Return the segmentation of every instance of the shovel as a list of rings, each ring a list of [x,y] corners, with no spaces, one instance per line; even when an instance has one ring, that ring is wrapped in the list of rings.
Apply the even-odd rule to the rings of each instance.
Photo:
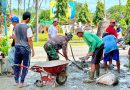
[[[67,60],[71,61],[78,69],[79,67],[79,69],[84,71],[84,68],[81,67],[71,60],[69,59]],[[64,55],[59,52],[58,53],[64,57]]]

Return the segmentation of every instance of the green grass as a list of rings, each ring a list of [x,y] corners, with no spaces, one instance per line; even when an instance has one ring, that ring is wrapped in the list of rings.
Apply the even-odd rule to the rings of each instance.
[[[47,40],[48,38],[48,34],[46,33],[41,34],[43,33],[39,33],[38,38],[39,36],[39,42],[34,42],[33,45],[34,43],[34,47],[43,47],[43,46]],[[70,40],[71,45],[74,46],[82,46],[87,45],[83,42],[82,38],[78,38],[78,36],[74,34],[73,33],[73,38],[71,42]],[[58,34],[61,35],[65,35],[62,33]],[[35,38],[34,39],[35,41]]]
[[[35,48],[36,47],[43,47],[43,45],[44,45],[46,41],[41,41],[43,42],[40,41],[38,42],[33,42]],[[83,42],[71,42],[69,43],[73,46],[84,46],[87,45]]]
[[[47,41],[48,37],[48,34],[46,33],[39,33],[38,35],[39,41]],[[73,34],[73,36],[72,40],[79,41],[83,39],[81,37],[80,39],[77,35]],[[64,36],[64,34],[62,33],[60,33],[58,34]],[[35,33],[34,36],[34,40],[36,40],[35,37]]]
[[[45,34],[39,33],[38,37],[39,35],[39,42],[35,42],[35,41],[33,43],[35,48],[36,47],[43,47],[43,46],[47,40],[48,36],[48,34]],[[73,40],[71,41],[70,42],[72,46],[84,46],[87,45],[83,42],[82,38],[78,38],[77,35],[74,34],[73,36]],[[7,39],[10,41],[8,42],[9,48],[12,42],[12,40],[11,39]],[[59,35],[63,35],[65,34],[61,34]],[[35,36],[34,39],[35,40]]]

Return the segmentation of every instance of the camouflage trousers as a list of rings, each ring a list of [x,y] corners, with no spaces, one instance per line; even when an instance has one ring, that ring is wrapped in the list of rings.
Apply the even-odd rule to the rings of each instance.
[[[54,60],[59,60],[59,57],[57,52],[53,46],[52,44],[48,43],[47,42],[44,46],[44,50],[46,51],[49,61]]]

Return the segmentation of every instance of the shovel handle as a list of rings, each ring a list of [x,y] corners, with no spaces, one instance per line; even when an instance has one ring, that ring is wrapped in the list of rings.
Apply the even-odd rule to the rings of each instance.
[[[84,70],[84,69],[71,60],[69,59],[67,60],[71,61],[76,67],[77,65],[77,68],[81,69],[79,70]],[[64,57],[64,55],[59,52],[58,53]]]

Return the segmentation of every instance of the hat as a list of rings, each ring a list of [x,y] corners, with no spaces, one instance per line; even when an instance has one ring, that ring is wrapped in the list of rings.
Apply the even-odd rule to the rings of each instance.
[[[128,24],[127,29],[130,29],[130,25],[129,26]]]
[[[17,16],[13,16],[10,21],[13,22],[19,22],[19,18]]]
[[[55,22],[59,22],[57,18],[56,17],[53,21],[53,22],[57,21]]]
[[[65,33],[65,34],[67,37],[69,41],[73,38],[73,37],[72,33]]]
[[[76,34],[78,34],[80,32],[85,32],[81,29],[83,28],[78,27],[76,30]]]
[[[115,22],[115,21],[116,20],[112,19],[111,18],[110,23]]]

